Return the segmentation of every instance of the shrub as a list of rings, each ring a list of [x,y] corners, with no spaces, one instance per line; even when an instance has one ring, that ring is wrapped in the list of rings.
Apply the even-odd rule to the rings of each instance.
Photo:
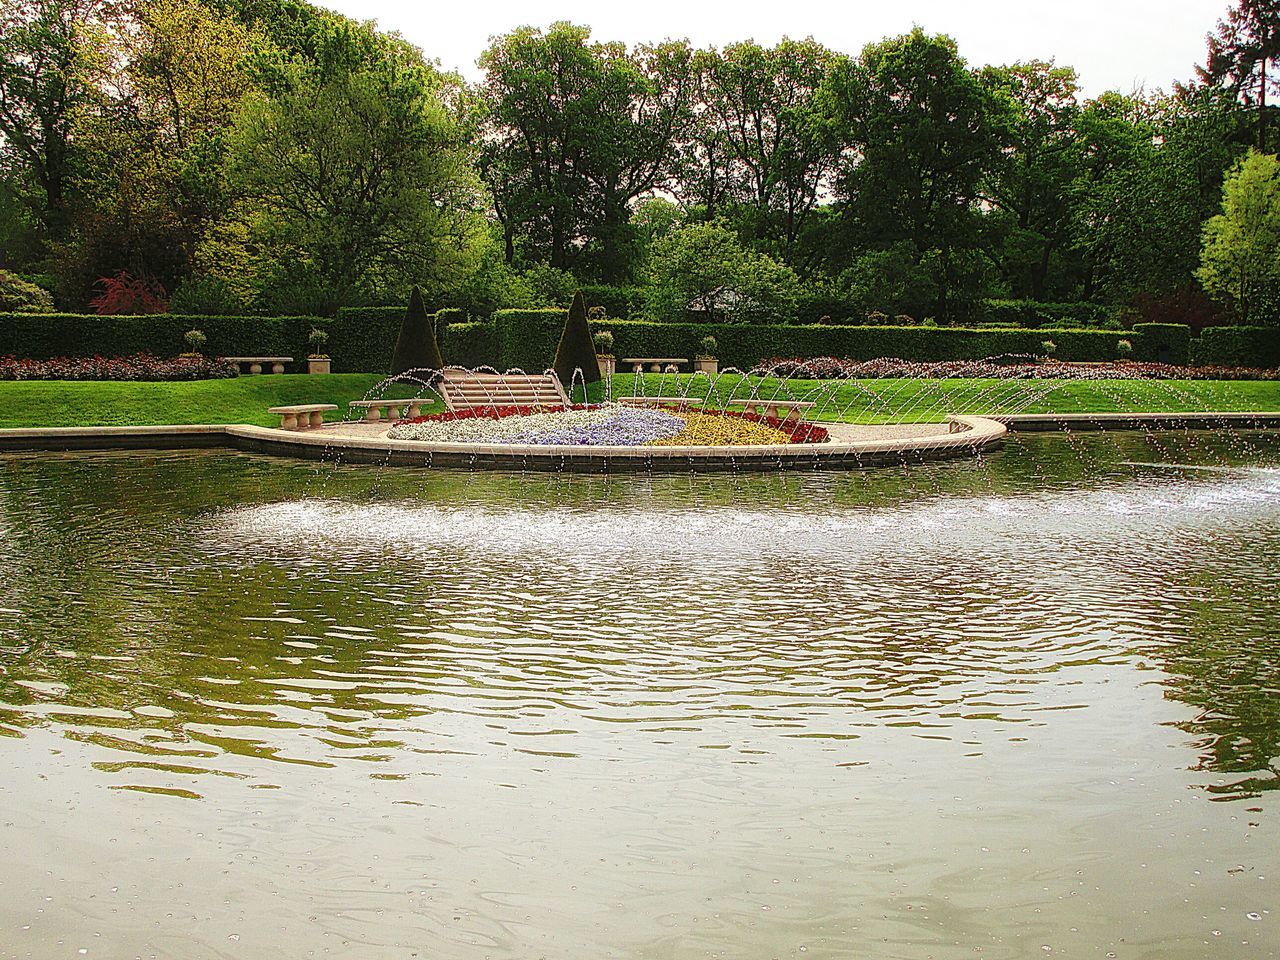
[[[593,335],[593,342],[598,355],[609,356],[613,356],[614,337],[611,331],[607,330],[598,330]]]
[[[415,369],[442,370],[445,365],[435,335],[433,319],[427,314],[420,289],[415,286],[412,290],[409,303],[394,350],[389,372],[395,376]]]
[[[325,357],[324,348],[328,341],[329,337],[328,333],[322,329],[313,327],[308,336],[308,340],[310,347],[310,352],[309,356],[316,358],[321,358]]]
[[[1220,326],[1206,328],[1192,347],[1192,362],[1198,365],[1213,365],[1259,367],[1280,367],[1280,329],[1269,327]]]
[[[0,380],[72,380],[95,381],[185,381],[237,377],[238,369],[235,364],[195,357],[181,357],[163,360],[143,353],[132,356],[116,358],[56,358],[44,360],[18,359],[11,357],[0,357]]]
[[[1129,359],[1133,353],[1133,345],[1131,340],[1126,339],[1122,339],[1117,342],[1116,348],[1117,356],[1121,359]]]
[[[52,295],[45,289],[8,271],[0,270],[0,312],[52,313],[54,305]]]
[[[718,342],[714,336],[709,335],[703,337],[699,343],[699,348],[698,359],[715,359],[718,346]]]
[[[1046,340],[1041,342],[1040,347],[1042,353],[1047,357],[1053,358],[1057,350],[1057,346],[1055,342],[1051,340]]]
[[[174,313],[194,315],[222,315],[227,316],[240,315],[246,313],[246,305],[224,279],[208,276],[192,276],[181,281],[175,289],[167,308]]]
[[[208,342],[208,338],[201,330],[192,328],[185,333],[183,338],[190,352],[194,354],[200,354]]]
[[[95,285],[101,288],[100,294],[88,302],[98,315],[130,315],[168,313],[168,303],[164,287],[155,278],[135,277],[126,271],[121,271],[112,277],[100,278]]]
[[[567,315],[561,337],[555,353],[554,368],[562,383],[567,386],[573,383],[577,372],[581,372],[583,383],[588,385],[602,380],[599,364],[593,343],[584,299],[580,291],[575,296]]]
[[[978,302],[975,320],[979,326],[994,325],[1030,329],[1042,327],[1099,328],[1116,328],[1120,326],[1117,308],[1090,303],[1057,303],[1028,300],[1013,300],[989,299]]]
[[[588,284],[580,287],[589,309],[589,319],[593,320],[600,319],[594,311],[602,309],[606,317],[629,319],[643,314],[645,307],[645,292],[643,287],[631,285]]]

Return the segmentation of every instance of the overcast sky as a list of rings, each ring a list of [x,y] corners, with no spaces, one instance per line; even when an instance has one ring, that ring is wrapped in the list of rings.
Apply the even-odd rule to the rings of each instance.
[[[699,47],[752,38],[768,45],[783,36],[810,36],[839,51],[857,53],[865,43],[909,30],[916,22],[931,32],[952,34],[970,65],[1009,63],[1021,59],[1048,59],[1077,68],[1087,95],[1114,88],[1126,93],[1139,86],[1168,88],[1174,80],[1187,80],[1204,54],[1204,36],[1225,12],[1229,0],[881,0],[840,0],[828,4],[809,0],[747,0],[730,3],[693,0],[449,0],[440,4],[415,0],[319,0],[323,4],[359,20],[375,19],[382,29],[397,30],[432,58],[474,80],[481,76],[474,62],[492,36],[524,24],[543,25],[562,19],[591,26],[596,39],[649,42],[670,38],[687,38]]]

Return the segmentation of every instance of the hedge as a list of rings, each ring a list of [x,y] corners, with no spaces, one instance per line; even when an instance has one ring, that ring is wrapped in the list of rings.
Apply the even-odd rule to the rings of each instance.
[[[236,355],[281,355],[296,358],[291,370],[304,372],[310,330],[317,326],[330,334],[327,346],[334,372],[380,372],[388,370],[404,310],[400,308],[379,313],[349,312],[336,318],[185,315],[100,316],[81,314],[0,314],[0,355],[42,360],[58,357],[118,357],[146,353],[161,357],[175,356],[187,349],[182,334],[193,328],[202,330],[209,340],[205,352],[211,356]]]
[[[1190,352],[1191,332],[1189,326],[1182,324],[1154,323],[1140,323],[1134,325],[1132,336],[1128,338],[1133,344],[1133,358],[1137,360],[1160,362],[1181,365],[1190,363]]]
[[[1213,326],[1204,329],[1199,339],[1192,344],[1192,362],[1197,365],[1240,366],[1268,369],[1280,368],[1280,327]]]
[[[615,354],[620,358],[635,356],[695,356],[700,339],[709,334],[717,338],[720,364],[747,369],[765,358],[779,356],[804,358],[827,355],[858,360],[892,356],[916,360],[950,360],[979,359],[1007,354],[1041,354],[1044,340],[1056,343],[1056,359],[1070,361],[1115,360],[1119,339],[1135,340],[1135,353],[1142,337],[1127,332],[1068,329],[989,329],[871,326],[779,326],[712,324],[660,324],[641,321],[607,320],[592,323],[594,329],[610,329],[615,335]],[[550,364],[566,313],[558,310],[506,310],[494,314],[499,366],[543,370]]]
[[[451,323],[446,326],[442,347],[447,364],[473,368],[484,366],[499,366],[499,358],[494,323],[477,321],[475,322]]]

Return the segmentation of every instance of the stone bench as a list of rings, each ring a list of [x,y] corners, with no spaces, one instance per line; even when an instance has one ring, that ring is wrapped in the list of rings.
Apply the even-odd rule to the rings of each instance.
[[[690,362],[685,358],[622,358],[621,363],[631,366],[633,373],[642,373],[647,365],[652,373],[663,373],[670,368],[676,368],[670,372],[678,372],[680,366]]]
[[[705,401],[696,398],[631,396],[622,396],[614,399],[621,405],[634,407],[653,408],[673,407],[677,409],[685,409],[693,407],[701,407]]]
[[[813,408],[816,404],[811,402],[777,399],[749,399],[733,399],[725,401],[723,405],[725,409],[732,409],[741,408],[743,412],[772,417],[782,421],[790,419],[793,413],[798,420],[801,413]]]
[[[262,374],[264,365],[269,365],[271,374],[284,374],[286,364],[294,362],[292,357],[218,357],[218,360],[235,363],[242,367],[247,366],[248,374]]]
[[[382,420],[385,412],[386,419],[401,419],[401,408],[405,409],[404,418],[415,418],[421,416],[421,406],[429,405],[433,402],[429,397],[397,400],[366,400],[352,401],[348,404],[350,408],[364,411],[364,420],[372,422]]]
[[[281,416],[281,428],[288,430],[303,430],[322,426],[324,422],[323,413],[338,410],[338,406],[334,404],[304,404],[268,408],[268,412]]]

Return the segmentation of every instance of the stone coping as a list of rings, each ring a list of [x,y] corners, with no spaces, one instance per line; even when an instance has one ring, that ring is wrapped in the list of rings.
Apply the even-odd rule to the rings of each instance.
[[[1280,429],[1280,411],[1214,412],[1145,413],[1079,413],[992,415],[991,419],[1005,424],[1014,431],[1085,430],[1091,431],[1164,429],[1205,430],[1224,428],[1251,429]]]
[[[311,459],[423,466],[601,472],[616,470],[771,470],[779,468],[833,468],[886,465],[973,456],[1002,442],[1008,428],[992,419],[952,416],[948,433],[858,441],[742,447],[675,446],[661,447],[582,446],[442,443],[338,435],[335,424],[302,432],[245,425],[202,425],[166,427],[101,427],[0,430],[0,450],[76,450],[126,448],[228,447],[254,452]]]
[[[998,417],[951,416],[949,433],[937,433],[938,425],[926,425],[933,433],[841,442],[745,447],[583,447],[422,442],[339,435],[337,422],[303,432],[244,425],[183,425],[0,429],[0,451],[57,451],[123,449],[228,448],[284,456],[352,462],[474,468],[565,470],[608,472],[614,470],[747,470],[856,468],[968,457],[999,446],[1008,431],[1175,429],[1280,429],[1280,412],[1223,412],[1219,413],[1014,415]]]

